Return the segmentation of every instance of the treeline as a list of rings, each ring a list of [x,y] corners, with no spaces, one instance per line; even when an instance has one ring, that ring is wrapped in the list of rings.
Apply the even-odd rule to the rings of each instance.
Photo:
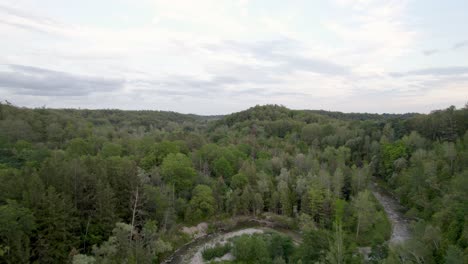
[[[398,260],[410,263],[452,263],[450,259],[467,260],[468,229],[466,225],[468,164],[468,108],[458,109],[452,107],[426,115],[371,115],[340,117],[319,112],[292,110],[277,105],[261,106],[223,117],[205,117],[153,111],[25,109],[6,104],[0,104],[0,263],[123,263],[156,263],[190,238],[179,231],[181,226],[239,215],[262,216],[266,211],[304,231],[304,241],[295,257],[305,263],[343,261],[357,263],[364,261],[356,252],[359,246],[373,246],[371,261],[394,263]],[[398,248],[388,248],[385,243],[390,234],[390,225],[382,208],[367,189],[371,176],[377,176],[384,180],[409,210],[407,214],[414,218],[414,239]]]

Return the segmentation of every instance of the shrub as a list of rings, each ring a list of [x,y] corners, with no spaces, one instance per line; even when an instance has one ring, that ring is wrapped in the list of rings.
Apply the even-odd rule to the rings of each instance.
[[[227,243],[223,245],[219,244],[216,244],[215,247],[209,248],[205,248],[202,252],[203,259],[207,261],[211,260],[215,258],[224,256],[227,253],[231,250],[231,244]]]

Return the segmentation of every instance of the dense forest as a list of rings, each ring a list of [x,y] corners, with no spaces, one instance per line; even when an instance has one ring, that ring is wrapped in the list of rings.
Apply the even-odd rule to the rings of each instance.
[[[229,263],[468,263],[468,105],[460,109],[453,107],[424,114],[366,114],[303,110],[293,110],[277,105],[256,106],[244,111],[224,116],[201,116],[155,111],[88,110],[23,108],[5,102],[0,104],[0,263],[159,263],[192,238],[181,229],[205,221],[211,229],[212,223],[242,217],[273,219],[301,233],[302,243],[293,243],[290,238],[276,234],[240,236],[232,244],[217,247],[203,253],[210,259],[231,250],[236,258]],[[395,245],[389,244],[391,225],[383,208],[368,188],[375,181],[395,196],[406,209],[404,213],[411,221],[411,239]],[[358,252],[365,247],[372,249],[368,257]]]

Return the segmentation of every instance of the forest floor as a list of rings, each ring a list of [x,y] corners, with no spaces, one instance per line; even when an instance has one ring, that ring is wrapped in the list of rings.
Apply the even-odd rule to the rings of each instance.
[[[410,238],[409,224],[410,222],[408,218],[404,216],[404,208],[393,195],[375,181],[371,183],[370,189],[375,197],[383,207],[392,225],[392,232],[391,237],[389,241],[390,244],[397,244],[405,241]]]

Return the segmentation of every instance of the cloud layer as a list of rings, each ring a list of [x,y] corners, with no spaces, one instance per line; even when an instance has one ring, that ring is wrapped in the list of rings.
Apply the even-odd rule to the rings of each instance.
[[[445,36],[448,40],[440,43],[431,39],[430,27],[418,25],[427,18],[412,15],[410,3],[404,0],[383,1],[379,0],[364,1],[336,0],[321,4],[302,1],[292,4],[270,2],[262,4],[252,1],[216,1],[212,0],[188,1],[177,0],[105,1],[88,5],[84,3],[74,3],[69,7],[60,1],[51,0],[42,6],[31,0],[8,1],[0,6],[0,33],[9,37],[0,43],[0,97],[21,105],[34,106],[143,109],[158,109],[207,114],[224,113],[241,110],[255,104],[278,103],[294,108],[322,109],[348,111],[387,112],[427,111],[452,104],[462,106],[468,99],[468,56],[467,42],[457,36]]]
[[[0,71],[0,88],[9,89],[12,93],[17,94],[41,96],[85,96],[95,92],[118,92],[123,86],[124,82],[123,80],[100,77],[73,75],[69,73],[44,69],[30,66],[20,65],[6,65],[7,71]]]

